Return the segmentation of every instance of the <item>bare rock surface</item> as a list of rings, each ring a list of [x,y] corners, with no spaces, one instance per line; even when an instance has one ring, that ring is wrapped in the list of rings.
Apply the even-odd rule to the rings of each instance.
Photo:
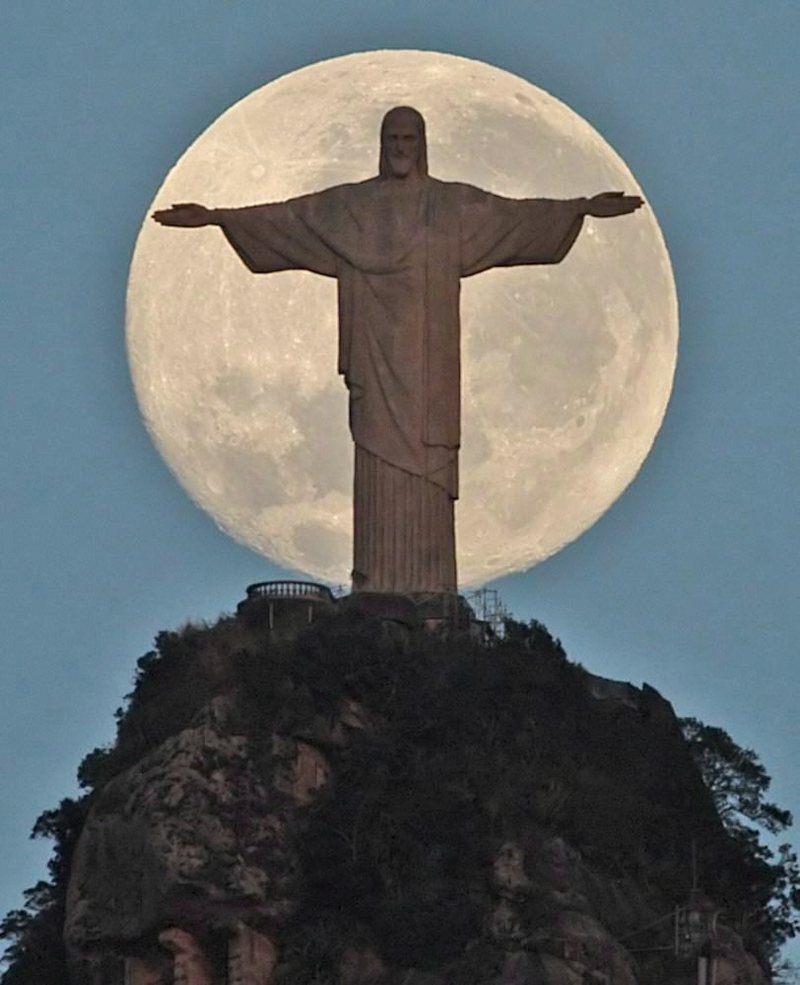
[[[75,852],[68,896],[66,936],[74,945],[85,948],[112,941],[137,941],[160,927],[197,920],[230,923],[241,913],[266,919],[284,918],[292,909],[290,891],[295,863],[285,832],[292,805],[292,756],[298,744],[286,739],[273,756],[254,759],[248,737],[230,731],[231,699],[217,696],[200,713],[191,727],[180,732],[106,786],[92,809]],[[304,753],[300,800],[305,802],[318,778],[309,779],[308,753]]]

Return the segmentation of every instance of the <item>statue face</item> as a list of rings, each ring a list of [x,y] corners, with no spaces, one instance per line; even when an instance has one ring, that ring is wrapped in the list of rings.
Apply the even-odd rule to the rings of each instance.
[[[420,150],[420,137],[415,119],[404,114],[398,114],[385,127],[382,137],[386,161],[394,178],[405,179],[412,171],[416,171]]]

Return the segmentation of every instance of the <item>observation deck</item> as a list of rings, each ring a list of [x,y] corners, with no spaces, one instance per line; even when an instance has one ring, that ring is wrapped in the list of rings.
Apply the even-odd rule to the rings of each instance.
[[[322,583],[288,580],[252,583],[246,589],[246,598],[237,605],[237,615],[245,624],[269,628],[270,633],[283,638],[293,637],[322,614],[335,610],[337,600],[332,591]]]

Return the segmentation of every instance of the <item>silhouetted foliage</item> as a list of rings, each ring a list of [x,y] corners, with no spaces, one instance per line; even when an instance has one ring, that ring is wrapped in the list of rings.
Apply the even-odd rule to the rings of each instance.
[[[692,754],[702,774],[705,785],[711,794],[720,817],[728,830],[735,834],[747,830],[743,818],[773,834],[783,831],[792,824],[792,814],[763,799],[772,781],[753,749],[739,747],[723,728],[707,725],[694,718],[687,717],[679,720]]]
[[[67,973],[63,943],[61,939],[63,923],[63,908],[58,887],[49,882],[41,881],[24,892],[24,904],[22,908],[10,911],[0,925],[0,938],[10,942],[5,957],[8,967],[2,977],[2,985],[66,985]]]
[[[64,799],[57,809],[45,812],[36,820],[31,837],[53,839],[54,847],[48,866],[49,881],[41,881],[25,892],[23,907],[9,912],[0,924],[0,939],[9,942],[4,959],[7,968],[0,981],[5,985],[62,985],[68,981],[63,938],[67,882],[73,853],[86,813],[86,800]]]
[[[732,896],[747,899],[746,906],[730,903],[730,921],[752,947],[762,947],[775,963],[780,945],[800,932],[800,869],[797,856],[787,842],[774,850],[762,843],[758,828],[774,836],[786,830],[793,822],[791,813],[764,799],[772,780],[754,750],[740,747],[723,728],[708,725],[688,716],[679,720],[692,754],[714,803],[719,816],[733,840],[740,857],[741,886],[732,885]]]
[[[508,644],[516,644],[524,646],[530,649],[542,648],[567,657],[559,639],[553,638],[545,626],[536,620],[532,620],[527,623],[521,622],[509,617],[503,620],[504,634],[504,641]]]

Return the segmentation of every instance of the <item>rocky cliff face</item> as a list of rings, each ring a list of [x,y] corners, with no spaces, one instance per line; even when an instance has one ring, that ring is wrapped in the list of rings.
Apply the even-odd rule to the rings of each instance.
[[[190,726],[167,740],[138,763],[111,781],[98,797],[88,817],[74,857],[68,896],[67,937],[82,950],[109,942],[135,942],[166,926],[208,921],[213,927],[240,917],[279,920],[292,912],[291,893],[297,864],[285,835],[292,813],[278,756],[254,755],[247,736],[237,733],[230,698],[216,697],[200,711]]]
[[[688,754],[672,709],[655,691],[601,680],[568,663],[558,645],[538,626],[492,648],[425,637],[387,639],[380,627],[353,614],[327,618],[294,643],[271,643],[267,635],[229,623],[164,638],[143,669],[115,749],[89,759],[94,792],[73,860],[67,903],[66,935],[75,982],[116,982],[213,985],[218,982],[452,985],[689,985],[713,958],[717,985],[763,985],[765,974],[716,911],[735,912],[737,859]],[[693,840],[707,897],[690,894]]]

